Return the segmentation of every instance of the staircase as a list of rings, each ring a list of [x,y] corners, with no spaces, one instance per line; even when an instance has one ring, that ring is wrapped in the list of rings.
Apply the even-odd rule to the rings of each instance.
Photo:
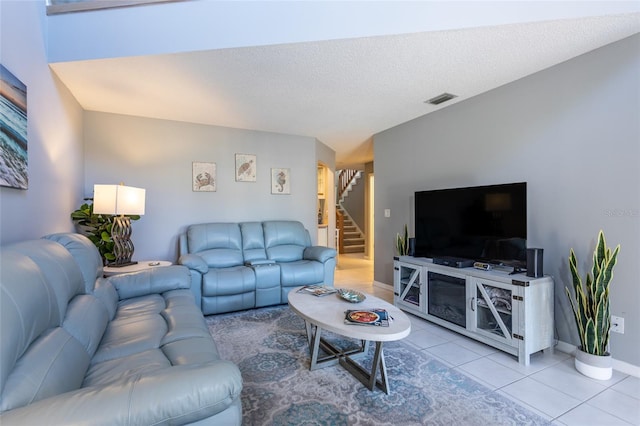
[[[340,248],[340,253],[364,253],[365,249],[365,240],[363,235],[346,211],[339,205],[335,206],[339,214],[343,215],[342,241],[342,245]]]

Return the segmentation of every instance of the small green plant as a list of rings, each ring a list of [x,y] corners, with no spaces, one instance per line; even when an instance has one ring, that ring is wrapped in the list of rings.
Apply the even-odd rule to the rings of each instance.
[[[583,282],[578,272],[577,259],[572,248],[570,252],[569,263],[572,276],[574,298],[569,290],[566,286],[565,291],[572,307],[583,351],[590,354],[603,356],[608,354],[608,347],[610,332],[610,310],[609,301],[610,291],[609,287],[620,248],[619,244],[614,251],[607,247],[603,231],[601,230],[598,236],[598,241],[593,256],[593,265],[591,271],[587,273],[585,282]]]
[[[76,210],[71,213],[71,218],[76,226],[78,232],[89,238],[98,249],[105,265],[114,260],[115,256],[113,252],[114,248],[114,242],[111,236],[112,221],[113,215],[97,214],[93,214],[93,205],[91,197],[84,200],[92,203],[85,202]],[[139,215],[130,215],[129,217],[132,221],[140,219]]]
[[[396,249],[398,253],[398,255],[408,255],[409,253],[408,234],[408,229],[406,224],[405,223],[403,234],[401,235],[398,233],[396,237]]]

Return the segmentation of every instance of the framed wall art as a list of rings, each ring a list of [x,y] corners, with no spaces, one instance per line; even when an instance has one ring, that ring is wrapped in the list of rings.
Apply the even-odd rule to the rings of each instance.
[[[256,182],[256,172],[257,168],[256,161],[256,155],[250,154],[235,154],[235,171],[236,175],[235,177],[236,181],[241,182]]]
[[[290,168],[271,168],[271,193],[276,194],[287,195],[291,193],[290,178]]]
[[[27,121],[27,86],[0,64],[0,186],[22,189],[28,189],[28,164]]]
[[[192,183],[194,192],[214,192],[217,190],[216,169],[216,163],[204,162],[192,162]]]

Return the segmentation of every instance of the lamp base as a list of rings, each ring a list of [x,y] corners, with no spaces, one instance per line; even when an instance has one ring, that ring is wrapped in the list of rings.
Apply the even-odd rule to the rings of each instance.
[[[106,266],[110,267],[115,268],[123,267],[137,264],[139,262],[135,261],[127,261],[129,262],[115,263],[117,262],[112,263],[108,263]]]

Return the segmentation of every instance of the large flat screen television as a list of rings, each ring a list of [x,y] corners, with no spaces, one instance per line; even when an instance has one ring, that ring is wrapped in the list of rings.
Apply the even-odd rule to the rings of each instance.
[[[518,268],[526,268],[527,208],[526,182],[495,185],[424,191],[415,192],[415,245],[414,256],[427,258],[452,257]]]

